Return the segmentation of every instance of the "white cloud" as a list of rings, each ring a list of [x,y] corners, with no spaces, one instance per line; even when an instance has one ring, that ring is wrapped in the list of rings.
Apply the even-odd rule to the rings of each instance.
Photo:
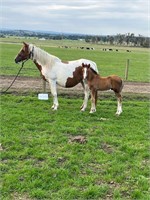
[[[45,30],[82,33],[101,34],[108,34],[108,30],[110,33],[109,34],[119,33],[125,29],[130,33],[134,26],[135,35],[139,33],[147,35],[148,29],[148,0],[96,0],[73,0],[69,1],[63,0],[23,0],[19,2],[15,0],[3,0],[2,4],[0,17],[2,22],[2,27],[8,28],[38,30]]]

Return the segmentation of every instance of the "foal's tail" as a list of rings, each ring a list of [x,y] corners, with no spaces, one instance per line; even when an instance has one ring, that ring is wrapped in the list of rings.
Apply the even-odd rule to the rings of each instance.
[[[121,79],[121,84],[120,91],[121,93],[124,86],[124,82],[123,79]]]

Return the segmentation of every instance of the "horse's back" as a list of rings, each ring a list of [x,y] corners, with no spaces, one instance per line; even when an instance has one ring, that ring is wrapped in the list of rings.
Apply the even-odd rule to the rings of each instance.
[[[79,61],[81,64],[82,66],[82,63],[86,64],[90,64],[91,69],[92,67],[98,74],[98,69],[96,63],[95,62],[91,60],[85,59],[81,58],[83,59],[79,59]]]

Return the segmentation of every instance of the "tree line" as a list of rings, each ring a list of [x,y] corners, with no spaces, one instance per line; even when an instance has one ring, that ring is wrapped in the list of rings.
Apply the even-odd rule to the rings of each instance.
[[[145,47],[150,47],[150,38],[140,35],[140,33],[137,37],[134,33],[120,34],[121,33],[114,35],[95,35],[77,34],[64,33],[50,32],[38,32],[32,31],[18,30],[10,31],[6,30],[4,31],[0,31],[0,37],[18,36],[19,37],[35,37],[40,39],[41,38],[56,40],[68,39],[71,40],[85,40],[85,42],[95,44],[106,44],[115,45],[126,46]]]
[[[145,47],[150,47],[150,39],[149,37],[145,37],[141,35],[135,36],[134,33],[130,33],[126,34],[119,34],[112,36],[113,35],[101,36],[91,36],[93,37],[87,36],[85,39],[85,40],[87,43],[106,44],[114,45],[127,46]]]

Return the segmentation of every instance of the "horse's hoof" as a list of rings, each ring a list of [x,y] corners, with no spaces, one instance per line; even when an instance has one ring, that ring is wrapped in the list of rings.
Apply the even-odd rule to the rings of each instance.
[[[121,113],[115,113],[116,116],[120,116]]]
[[[85,108],[83,108],[79,111],[84,112],[85,110]]]
[[[82,110],[84,108],[83,104],[80,108]]]
[[[54,105],[50,108],[55,111],[56,109],[57,111],[58,107]]]
[[[54,104],[51,108],[52,109],[56,108],[55,107]]]
[[[118,110],[115,115],[118,116],[122,113],[122,111],[118,112]]]

